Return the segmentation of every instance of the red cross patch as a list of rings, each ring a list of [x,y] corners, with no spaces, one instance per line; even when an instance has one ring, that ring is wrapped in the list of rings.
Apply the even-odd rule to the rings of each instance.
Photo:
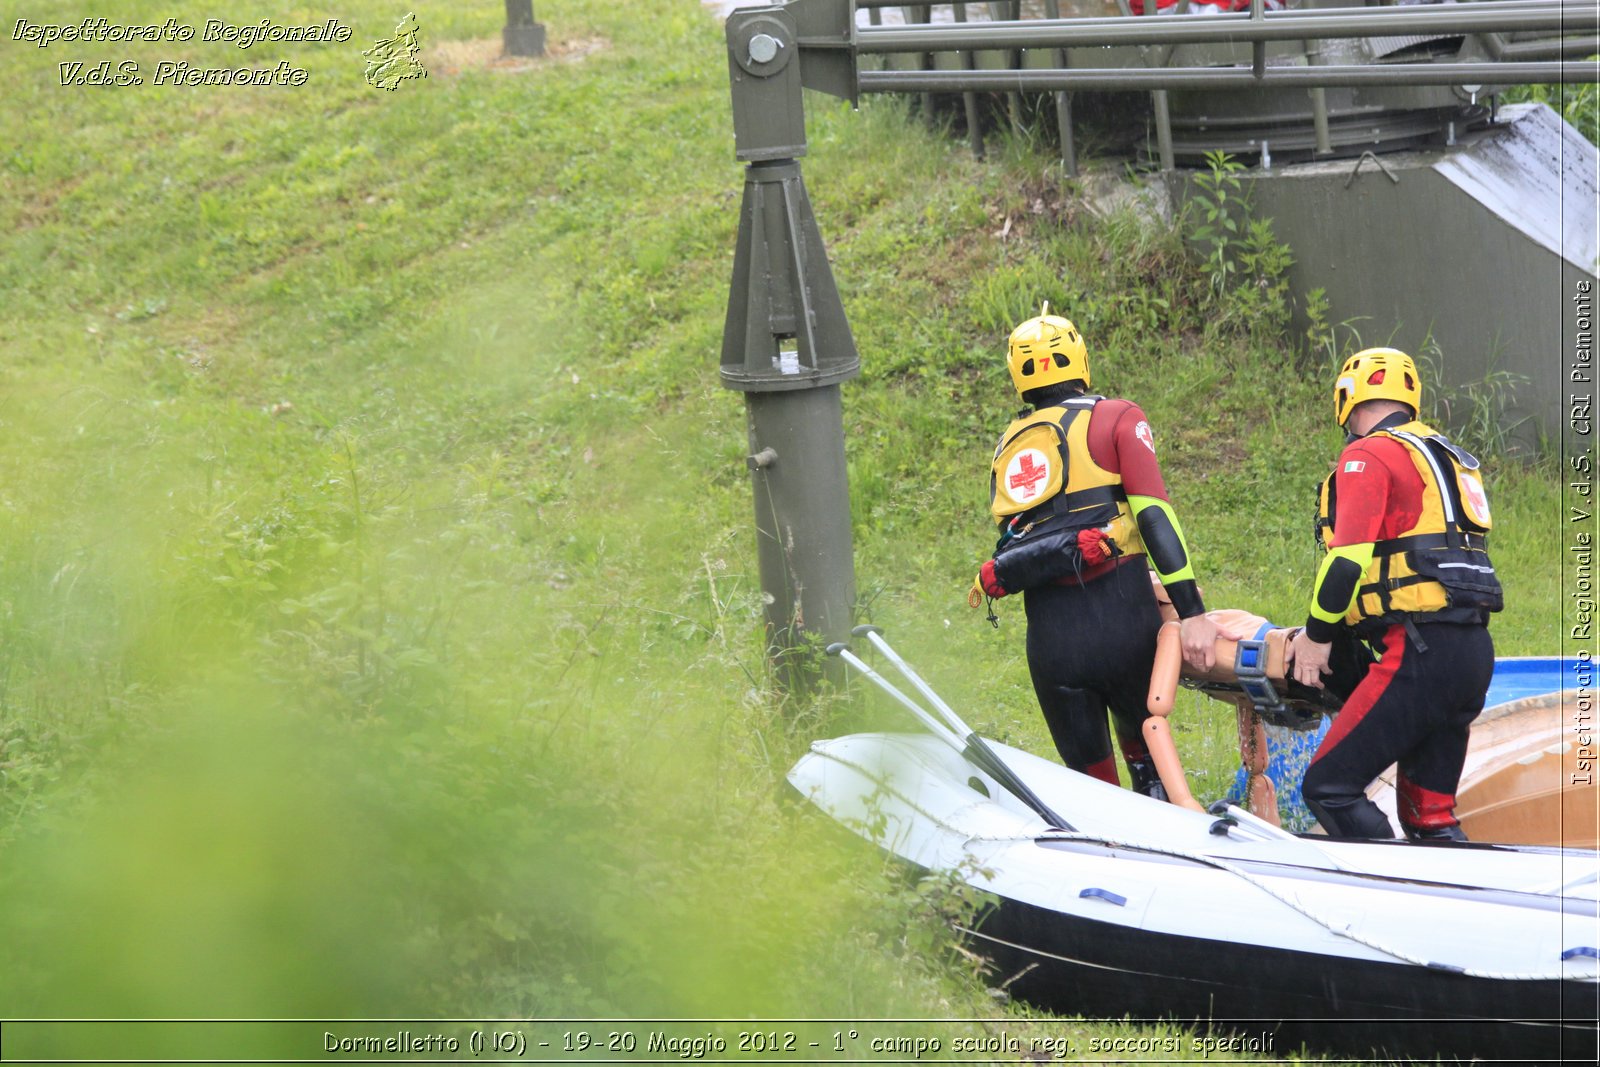
[[[1487,497],[1481,482],[1476,475],[1464,473],[1459,480],[1463,501],[1469,514],[1479,525],[1488,526],[1490,521],[1490,511]]]
[[[1008,493],[1012,498],[1020,502],[1029,501],[1041,493],[1041,484],[1049,479],[1050,469],[1048,458],[1037,449],[1026,449],[1015,455],[1008,465],[1006,473],[1006,482]]]

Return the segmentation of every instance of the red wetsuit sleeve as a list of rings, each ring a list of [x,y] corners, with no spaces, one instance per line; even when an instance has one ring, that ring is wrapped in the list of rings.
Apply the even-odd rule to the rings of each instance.
[[[1335,525],[1329,540],[1330,547],[1350,546],[1394,538],[1414,526],[1421,513],[1422,484],[1405,446],[1389,438],[1362,438],[1347,446],[1340,455],[1335,473]]]
[[[1125,495],[1143,497],[1170,503],[1154,445],[1153,433],[1143,410],[1127,400],[1106,400],[1096,406],[1094,421],[1090,424],[1087,443],[1093,460],[1103,468],[1120,474]],[[1190,572],[1188,551],[1170,513],[1150,507],[1135,517],[1150,560],[1159,574],[1172,575]],[[1183,618],[1204,613],[1204,604],[1192,576],[1163,583],[1176,611]]]
[[[1095,406],[1095,418],[1090,424],[1087,441],[1091,457],[1099,466],[1121,475],[1124,490],[1127,494],[1145,496],[1163,500],[1169,500],[1155,450],[1152,431],[1145,415],[1138,405],[1126,400],[1106,400]]]
[[[1422,483],[1404,445],[1385,436],[1355,440],[1340,453],[1334,472],[1335,524],[1327,539],[1330,550],[1394,539],[1413,527],[1421,513]],[[1335,561],[1321,573],[1312,598],[1326,612],[1338,611],[1354,597],[1362,576],[1356,564],[1348,559]],[[1311,613],[1306,622],[1307,635],[1317,641],[1330,641],[1338,626]]]

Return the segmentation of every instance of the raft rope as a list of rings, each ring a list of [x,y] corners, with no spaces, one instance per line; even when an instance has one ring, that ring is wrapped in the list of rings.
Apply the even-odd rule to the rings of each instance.
[[[1527,973],[1485,971],[1432,961],[1361,935],[1316,914],[1291,896],[1273,888],[1255,876],[1227,861],[1212,856],[1164,846],[1133,843],[1081,832],[1050,829],[1043,834],[1015,835],[970,834],[964,837],[964,844],[979,841],[1002,843],[1069,841],[1166,856],[1215,868],[1243,880],[1328,932],[1403,962],[1429,969],[1494,980],[1529,981],[1567,980],[1584,976],[1569,976],[1563,972]],[[813,752],[850,769],[879,784],[883,791],[899,799],[914,811],[942,828],[959,833],[963,831],[891,788],[885,777],[839,755],[813,748]]]

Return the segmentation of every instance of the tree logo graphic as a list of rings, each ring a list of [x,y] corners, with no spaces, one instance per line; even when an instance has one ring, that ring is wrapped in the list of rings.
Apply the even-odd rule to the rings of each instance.
[[[373,87],[394,91],[404,80],[427,77],[427,72],[418,59],[420,48],[417,19],[414,13],[407,13],[397,24],[393,38],[376,42],[373,47],[362,52],[367,59],[365,79]]]

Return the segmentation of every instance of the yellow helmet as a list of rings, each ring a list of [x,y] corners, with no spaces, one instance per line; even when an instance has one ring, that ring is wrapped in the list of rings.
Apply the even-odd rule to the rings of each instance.
[[[1048,302],[1044,302],[1040,315],[1018,325],[1010,335],[1007,363],[1015,386],[1020,396],[1032,389],[1076,379],[1082,380],[1087,390],[1091,380],[1085,345],[1075,326],[1067,319],[1050,314]]]
[[[1410,406],[1414,418],[1421,412],[1421,384],[1415,363],[1409,355],[1395,349],[1379,347],[1362,350],[1346,360],[1337,379],[1334,392],[1335,412],[1338,425],[1345,426],[1354,408],[1362,402],[1377,399],[1394,400]]]

